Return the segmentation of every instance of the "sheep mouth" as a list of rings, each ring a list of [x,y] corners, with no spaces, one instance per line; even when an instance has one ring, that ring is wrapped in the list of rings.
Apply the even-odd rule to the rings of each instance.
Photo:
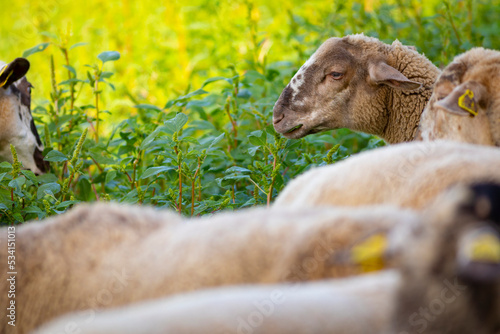
[[[285,132],[283,133],[286,135],[290,134],[295,131],[303,127],[303,124],[299,124],[299,125],[293,127]]]

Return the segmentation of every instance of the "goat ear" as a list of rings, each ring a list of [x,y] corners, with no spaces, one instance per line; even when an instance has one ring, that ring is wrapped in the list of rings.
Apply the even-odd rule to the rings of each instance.
[[[463,116],[476,116],[479,108],[479,104],[487,95],[487,89],[481,84],[474,81],[468,81],[454,88],[452,92],[442,100],[437,101],[434,105],[436,107],[450,113]]]
[[[458,276],[463,279],[474,282],[485,283],[500,280],[500,239],[498,233],[491,226],[484,226],[467,231],[460,241],[458,248],[457,260],[458,268]]]
[[[404,90],[415,90],[421,87],[423,85],[418,82],[409,80],[409,79],[396,69],[390,66],[384,62],[377,62],[379,63],[369,64],[369,75],[372,81],[378,84],[384,84],[389,86],[393,88]]]
[[[0,71],[0,87],[6,88],[16,81],[23,77],[28,71],[30,67],[30,64],[28,60],[24,58],[16,58],[15,60],[3,67]]]

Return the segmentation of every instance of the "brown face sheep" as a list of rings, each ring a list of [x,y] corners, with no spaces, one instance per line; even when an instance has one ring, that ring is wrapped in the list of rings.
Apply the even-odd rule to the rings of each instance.
[[[412,226],[404,241],[405,245],[401,248],[400,269],[386,271],[352,278],[320,281],[297,284],[249,285],[196,292],[110,310],[97,314],[92,310],[65,316],[38,330],[34,334],[62,333],[67,330],[89,334],[149,334],[153,333],[200,334],[205,333],[244,334],[320,334],[411,333],[438,334],[496,334],[500,328],[500,185],[478,184],[471,187],[456,187],[441,197],[426,210],[419,224]],[[399,225],[394,229],[407,229],[407,226]]]
[[[0,62],[0,160],[7,161],[12,163],[12,156],[10,148],[11,143],[16,149],[19,159],[25,168],[29,169],[38,175],[48,171],[49,167],[49,163],[43,160],[43,147],[32,116],[30,107],[31,101],[31,85],[27,80],[25,76],[30,66],[29,62],[23,58],[18,58],[8,64]]]
[[[500,85],[500,52],[481,48],[476,48],[456,57],[453,62],[446,67],[436,82],[433,94],[422,115],[417,138],[425,140],[445,139],[478,144],[500,146],[500,93],[498,89]]]
[[[283,206],[297,208],[331,205],[342,206],[353,206],[379,204],[387,204],[416,209],[421,209],[431,202],[440,193],[453,184],[481,181],[491,181],[500,182],[500,153],[499,148],[453,142],[438,141],[434,142],[421,142],[403,143],[360,153],[336,164],[313,169],[292,180],[278,196],[274,204],[276,208]]]
[[[298,71],[283,91],[274,107],[273,118],[275,130],[288,138],[300,138],[310,134],[331,129],[345,128],[377,135],[390,143],[404,142],[413,140],[418,126],[421,114],[432,93],[432,87],[440,72],[426,57],[416,52],[414,48],[405,46],[396,41],[390,45],[363,35],[353,35],[340,38],[329,38]]]
[[[377,259],[355,254],[351,258],[350,251],[360,249],[374,235],[387,233],[393,226],[413,223],[419,218],[415,212],[388,207],[368,208],[356,210],[333,208],[294,211],[258,209],[224,214],[182,222],[179,216],[137,207],[98,204],[77,207],[60,216],[38,223],[16,227],[16,291],[15,300],[17,307],[15,328],[0,322],[1,333],[24,333],[61,314],[78,310],[116,307],[134,302],[166,296],[172,294],[231,284],[288,282],[347,276],[384,267]],[[0,285],[0,307],[8,307],[7,292],[4,285]],[[7,249],[2,247],[0,251],[0,262],[7,263]],[[0,244],[6,244],[7,228],[0,230]]]

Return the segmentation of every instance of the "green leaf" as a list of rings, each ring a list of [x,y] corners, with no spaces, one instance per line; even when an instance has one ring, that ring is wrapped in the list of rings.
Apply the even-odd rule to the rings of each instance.
[[[227,78],[219,76],[217,77],[215,77],[207,79],[202,85],[202,89],[203,88],[207,85],[211,83],[223,80],[227,82],[232,85],[233,81],[232,79]]]
[[[241,89],[237,95],[237,97],[247,99],[249,99],[252,95],[251,91],[247,89],[242,89],[242,91]]]
[[[57,162],[61,162],[69,160],[68,159],[62,152],[55,150],[53,150],[49,152],[44,158],[45,161]]]
[[[141,176],[140,179],[144,179],[149,177],[157,175],[162,172],[164,172],[170,170],[176,169],[176,167],[170,166],[160,166],[156,167],[151,167],[146,170]]]
[[[70,79],[62,81],[58,84],[59,86],[68,85],[81,82],[86,82],[86,81],[79,79],[75,78],[71,78],[73,79]]]
[[[247,150],[248,152],[252,157],[255,156],[256,152],[260,147],[261,146],[254,146],[252,147],[251,147]]]
[[[188,120],[188,116],[182,113],[179,113],[172,119],[164,122],[166,128],[172,132],[172,133],[177,132],[186,124]]]
[[[0,210],[8,210],[8,208],[4,203],[0,203]]]
[[[24,185],[26,181],[26,178],[23,176],[21,176],[14,179],[9,182],[8,186],[15,189],[16,191],[20,191],[22,186],[23,185]]]
[[[18,222],[24,222],[24,220],[21,214],[19,213],[14,213],[13,216],[16,220]]]
[[[89,151],[89,155],[99,164],[105,165],[114,164],[115,160],[104,150],[98,148],[100,147],[95,147]]]
[[[161,111],[162,109],[156,106],[148,104],[137,104],[139,105],[135,105],[134,108],[143,109],[152,110]]]
[[[234,173],[251,173],[252,171],[246,168],[235,166],[234,166],[224,171],[225,174]]]
[[[207,152],[211,150],[210,149],[224,138],[225,134],[226,133],[222,133],[222,134],[218,136],[212,141],[207,150]]]
[[[166,128],[163,126],[159,126],[143,140],[139,147],[140,150],[144,150],[149,147],[151,143],[153,143],[160,132]]]
[[[54,195],[60,192],[61,188],[59,184],[54,182],[52,183],[47,183],[42,185],[38,188],[37,195],[37,199],[42,199],[44,196],[49,195]]]
[[[192,92],[186,95],[179,98],[179,99],[183,99],[181,100],[192,98],[190,97],[201,95],[208,94],[208,92],[202,89],[198,89],[198,90]]]
[[[57,182],[58,180],[57,176],[56,176],[53,174],[42,174],[37,177],[39,183],[43,184],[46,183],[50,183]]]
[[[106,174],[106,176],[105,183],[107,184],[112,181],[114,180],[117,175],[117,172],[114,170],[110,171]]]
[[[74,67],[67,65],[61,65],[65,68],[70,71],[73,75],[75,77],[77,76],[76,69],[75,71]]]
[[[90,43],[83,42],[79,42],[81,43],[77,43],[73,45],[69,48],[69,50],[82,46],[89,44]]]
[[[56,206],[56,209],[61,210],[68,208],[71,205],[77,204],[80,202],[78,201],[65,201]]]
[[[256,146],[265,146],[266,144],[266,134],[265,132],[261,130],[257,130],[250,133],[250,135],[248,138],[251,144],[255,145]]]
[[[40,214],[44,212],[38,207],[36,206],[30,206],[22,210],[26,213]]]
[[[103,52],[98,55],[98,59],[99,59],[104,63],[108,62],[109,61],[115,61],[119,59],[120,59],[120,53],[116,51],[106,51],[104,52]]]
[[[50,44],[51,43],[41,43],[34,47],[24,51],[22,55],[23,58],[26,58],[33,54],[44,51]]]
[[[226,187],[229,185],[233,185],[235,182],[240,181],[244,179],[250,179],[250,177],[249,175],[241,174],[231,174],[233,175],[228,175],[222,178],[219,178],[216,180],[219,186],[222,187]]]
[[[55,40],[59,40],[58,36],[54,33],[47,31],[43,31],[39,33],[41,34],[40,35],[48,37]]]
[[[0,163],[0,172],[9,172],[13,170],[12,165],[8,162],[5,161]]]
[[[32,171],[28,170],[22,170],[21,173],[35,185],[39,184],[38,183],[38,181],[37,177]]]

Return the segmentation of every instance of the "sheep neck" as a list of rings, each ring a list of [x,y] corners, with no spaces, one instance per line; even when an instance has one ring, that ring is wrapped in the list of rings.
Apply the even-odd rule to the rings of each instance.
[[[403,91],[398,89],[390,88],[385,90],[387,105],[387,122],[383,132],[379,135],[390,144],[413,141],[419,124],[421,115],[427,103],[431,96],[434,82],[437,80],[440,70],[435,66],[424,56],[410,50],[406,50],[403,48],[396,48],[392,55],[394,57],[390,65],[397,69],[411,80],[417,81],[422,83],[422,87],[414,91]]]

